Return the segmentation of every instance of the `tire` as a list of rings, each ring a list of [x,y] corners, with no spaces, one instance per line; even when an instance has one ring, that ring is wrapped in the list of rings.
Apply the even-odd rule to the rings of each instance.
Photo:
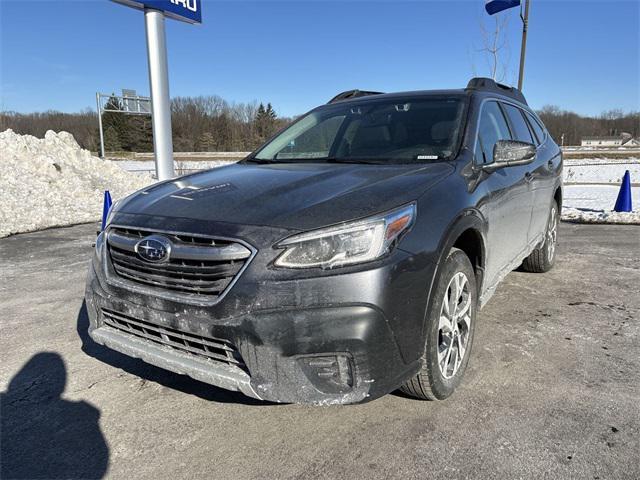
[[[557,235],[559,220],[557,201],[553,200],[549,215],[545,236],[545,240],[543,244],[532,252],[523,262],[523,267],[527,272],[538,273],[543,273],[552,269],[555,263],[557,242]]]
[[[450,396],[461,382],[468,363],[473,341],[478,300],[475,272],[467,255],[457,248],[453,248],[444,262],[434,290],[431,304],[426,316],[426,326],[427,330],[425,350],[422,358],[423,364],[421,370],[401,387],[401,391],[415,398],[427,400],[441,400]],[[454,303],[452,296],[455,297],[456,287],[460,293]],[[452,322],[449,317],[453,311],[456,319]],[[465,310],[465,315],[458,317]],[[461,350],[463,355],[459,356]]]

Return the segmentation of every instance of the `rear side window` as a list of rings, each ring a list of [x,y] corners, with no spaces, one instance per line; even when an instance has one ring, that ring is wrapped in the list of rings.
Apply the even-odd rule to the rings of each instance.
[[[510,104],[502,104],[507,115],[510,121],[515,139],[516,140],[529,143],[536,143],[533,138],[520,109]]]
[[[538,143],[543,143],[545,135],[544,130],[538,121],[534,116],[527,112],[524,112],[538,140]]]
[[[476,146],[476,161],[480,163],[493,163],[493,150],[495,145],[498,140],[511,140],[511,135],[506,120],[497,102],[492,101],[484,103],[479,123],[478,138]]]

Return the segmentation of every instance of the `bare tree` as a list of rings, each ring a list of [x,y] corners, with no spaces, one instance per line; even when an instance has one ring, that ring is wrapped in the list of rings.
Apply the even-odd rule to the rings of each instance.
[[[508,59],[509,53],[507,37],[508,20],[508,16],[504,15],[493,15],[491,18],[493,22],[490,29],[482,19],[479,23],[483,46],[476,51],[483,53],[489,69],[491,78],[497,82],[503,82],[507,76],[508,72]]]
[[[565,145],[579,145],[583,136],[601,136],[612,135],[617,136],[625,133],[634,138],[640,136],[640,111],[625,112],[620,109],[614,109],[607,111],[596,117],[589,117],[581,116],[573,112],[563,110],[557,106],[547,105],[537,112],[553,138],[558,142],[565,136]]]

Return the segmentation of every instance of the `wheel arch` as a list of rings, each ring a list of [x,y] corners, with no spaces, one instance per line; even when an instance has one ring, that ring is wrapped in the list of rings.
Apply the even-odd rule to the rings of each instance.
[[[459,248],[469,257],[476,274],[477,293],[479,299],[482,293],[487,254],[486,249],[486,221],[479,211],[472,209],[464,211],[449,224],[439,244],[436,264],[429,288],[429,296],[424,315],[422,338],[425,339],[428,313],[432,307],[433,301],[433,292],[441,271],[442,265],[452,248]]]
[[[481,290],[482,281],[484,277],[484,273],[486,262],[485,222],[480,213],[474,210],[467,210],[453,221],[443,237],[439,247],[438,266],[439,267],[452,248],[457,248],[463,251],[468,257],[474,269],[479,290]],[[437,276],[438,267],[435,276]]]
[[[556,202],[557,203],[559,212],[563,211],[562,210],[562,199],[563,201],[562,194],[562,188],[560,185],[556,187],[553,198]]]

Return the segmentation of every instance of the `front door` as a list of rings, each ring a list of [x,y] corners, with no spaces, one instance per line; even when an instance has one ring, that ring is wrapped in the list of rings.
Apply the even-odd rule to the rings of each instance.
[[[487,248],[486,277],[487,285],[491,286],[498,281],[514,267],[514,261],[523,255],[527,250],[533,200],[530,185],[530,167],[526,165],[499,168],[488,174],[482,183],[486,194],[481,210],[487,221]],[[497,140],[508,140],[513,138],[502,110],[496,101],[488,101],[482,106],[476,146],[476,160],[486,164],[493,164],[493,149]]]

